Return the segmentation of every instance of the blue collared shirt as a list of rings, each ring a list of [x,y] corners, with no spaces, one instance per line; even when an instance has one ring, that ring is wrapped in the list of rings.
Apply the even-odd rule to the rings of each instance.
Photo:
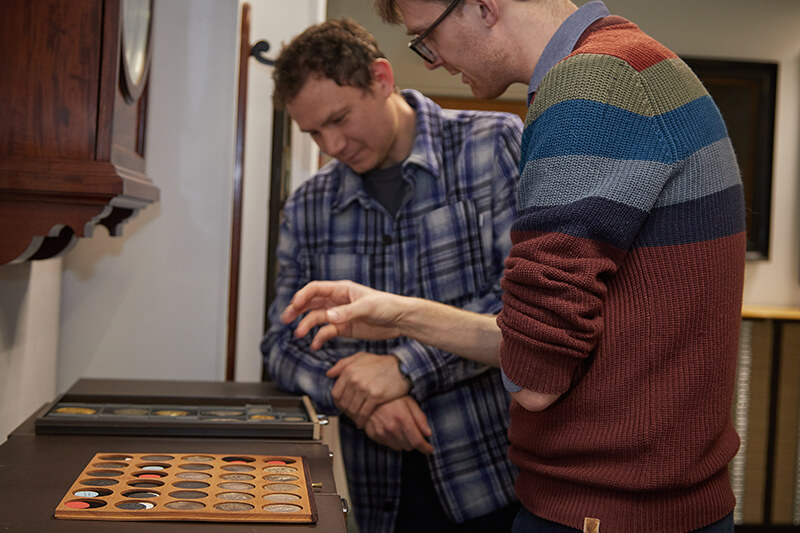
[[[609,11],[601,0],[595,0],[585,4],[567,18],[561,25],[546,46],[536,66],[528,86],[528,104],[532,99],[533,95],[544,77],[556,64],[572,52],[581,36],[590,25],[599,19],[610,15]]]
[[[401,166],[408,193],[395,217],[365,191],[361,177],[340,162],[332,162],[294,192],[285,204],[278,245],[279,271],[275,299],[269,310],[270,328],[262,344],[270,377],[283,389],[309,395],[323,413],[339,414],[330,394],[334,382],[324,374],[337,360],[360,351],[397,355],[413,384],[412,394],[425,413],[433,433],[431,440],[434,451],[427,461],[444,510],[457,523],[491,512],[516,500],[513,485],[517,471],[507,458],[508,398],[498,371],[404,338],[387,341],[360,341],[338,338],[316,351],[309,349],[310,337],[293,339],[294,325],[284,326],[278,317],[295,292],[311,280],[349,279],[385,291],[434,300],[481,313],[496,314],[502,308],[500,282],[510,245],[510,228],[516,212],[515,202],[522,125],[518,116],[501,113],[443,110],[417,92],[408,90],[401,93],[416,112],[416,136],[411,153]],[[370,440],[344,416],[341,425],[342,447],[356,519],[362,532],[392,532],[401,489],[401,454]]]

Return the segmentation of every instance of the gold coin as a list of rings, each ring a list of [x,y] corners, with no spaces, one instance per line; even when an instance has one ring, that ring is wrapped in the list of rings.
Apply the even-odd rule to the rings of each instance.
[[[92,408],[78,407],[61,407],[54,410],[55,413],[64,414],[76,414],[89,415],[94,414],[98,411]]]
[[[158,410],[153,413],[154,415],[161,416],[166,416],[175,417],[186,416],[190,413],[188,411],[180,410]]]

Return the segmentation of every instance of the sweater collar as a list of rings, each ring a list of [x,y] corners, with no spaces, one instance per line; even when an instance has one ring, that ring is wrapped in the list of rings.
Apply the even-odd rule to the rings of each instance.
[[[610,14],[609,10],[601,0],[595,0],[585,4],[567,18],[561,25],[546,46],[535,68],[529,83],[528,94],[528,103],[529,105],[537,88],[547,73],[560,61],[571,53],[581,36],[592,23]]]

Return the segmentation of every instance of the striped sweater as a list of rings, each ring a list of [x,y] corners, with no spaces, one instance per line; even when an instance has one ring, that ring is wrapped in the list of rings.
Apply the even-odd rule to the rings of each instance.
[[[528,390],[563,394],[557,402],[542,412],[528,412],[515,402],[511,406],[510,458],[522,470],[515,488],[523,504],[537,516],[581,529],[584,517],[599,518],[604,533],[686,532],[726,517],[735,504],[726,468],[740,444],[730,415],[734,387],[746,242],[743,191],[732,146],[718,109],[698,79],[677,56],[624,19],[610,15],[589,26],[572,53],[546,73],[529,108],[523,137],[517,217],[512,228],[512,245],[504,276],[504,308],[497,320],[504,336],[500,355],[503,371],[513,382]]]

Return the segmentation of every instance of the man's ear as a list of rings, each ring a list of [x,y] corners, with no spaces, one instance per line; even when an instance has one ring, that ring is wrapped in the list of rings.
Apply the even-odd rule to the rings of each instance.
[[[497,0],[476,0],[476,4],[479,9],[483,23],[488,27],[494,26],[498,22],[499,14],[499,9]]]
[[[372,68],[373,82],[380,93],[387,97],[393,93],[395,89],[395,80],[392,67],[388,60],[384,58],[378,58],[373,61]]]

